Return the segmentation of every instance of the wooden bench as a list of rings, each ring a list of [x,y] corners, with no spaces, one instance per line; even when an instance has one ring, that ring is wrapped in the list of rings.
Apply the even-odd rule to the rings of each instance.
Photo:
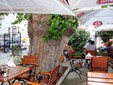
[[[87,75],[87,85],[113,85],[113,73],[106,73],[92,72],[88,72]]]
[[[37,79],[40,80],[37,83],[40,83],[41,84],[53,85],[54,83],[56,83],[58,77],[59,67],[60,67],[60,65],[55,66],[54,68],[49,71],[49,72],[41,72],[36,75]],[[27,82],[28,84],[30,84],[30,85],[35,85],[36,83],[33,82]],[[43,74],[44,76],[48,76],[44,78],[41,78]],[[40,78],[41,78],[41,79]]]

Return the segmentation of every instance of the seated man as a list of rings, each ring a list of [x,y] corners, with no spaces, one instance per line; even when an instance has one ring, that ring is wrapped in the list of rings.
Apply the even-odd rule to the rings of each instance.
[[[108,42],[108,44],[106,48],[107,54],[109,57],[113,59],[113,54],[112,50],[113,52],[112,42],[110,42],[112,41]]]
[[[96,46],[94,41],[90,40],[89,44],[88,44],[84,46],[84,52],[86,56],[89,52],[91,55],[91,56],[95,56],[96,54]],[[86,60],[85,66],[86,66],[90,67],[88,66],[90,65],[88,61],[89,61],[89,60],[85,58]]]
[[[96,46],[94,41],[90,41],[89,44],[87,44],[84,48],[84,53],[87,54],[88,53],[87,50],[92,50],[96,51]]]

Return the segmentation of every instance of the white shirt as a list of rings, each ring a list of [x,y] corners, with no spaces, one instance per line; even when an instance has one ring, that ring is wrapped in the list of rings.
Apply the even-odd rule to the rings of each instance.
[[[85,47],[85,49],[90,50],[96,50],[96,45],[94,44],[95,45],[87,44]]]

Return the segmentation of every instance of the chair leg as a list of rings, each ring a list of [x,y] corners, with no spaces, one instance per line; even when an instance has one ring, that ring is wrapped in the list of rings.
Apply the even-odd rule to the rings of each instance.
[[[82,73],[78,68],[77,72],[78,70],[81,75],[82,75]]]
[[[66,76],[66,78],[69,74],[69,73],[73,72],[71,68]]]
[[[79,70],[78,69],[79,72],[77,72],[77,70],[75,70],[72,71],[76,72],[79,76],[81,80],[81,74],[79,73],[81,71]]]
[[[80,69],[78,73],[77,70],[73,69],[70,69],[70,70],[67,75],[66,74],[66,78],[69,74],[69,73],[74,72],[76,72],[79,76],[81,80],[81,74],[80,76],[81,72]],[[80,72],[80,73],[79,74],[79,72]]]
[[[12,84],[16,81],[16,77],[12,82]]]
[[[34,75],[33,82],[35,80],[36,70],[36,66],[34,69]]]

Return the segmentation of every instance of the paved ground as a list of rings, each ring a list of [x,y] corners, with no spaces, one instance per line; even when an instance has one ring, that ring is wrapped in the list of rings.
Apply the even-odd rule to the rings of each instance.
[[[6,64],[8,61],[12,59],[11,54],[12,56],[12,52],[4,53],[1,49],[0,52],[0,66],[2,64]],[[25,54],[27,54],[27,51],[22,51],[23,56]]]
[[[62,85],[87,85],[87,81],[86,83],[87,79],[87,76],[88,68],[84,66],[85,67],[83,67],[80,69],[82,73],[81,77],[82,77],[80,80],[79,75],[78,77],[77,73],[73,72],[68,75],[63,81],[61,84]],[[110,67],[108,67],[108,72],[113,72],[113,69]],[[68,64],[67,64],[68,66],[70,65]],[[66,65],[65,63],[64,65]]]

